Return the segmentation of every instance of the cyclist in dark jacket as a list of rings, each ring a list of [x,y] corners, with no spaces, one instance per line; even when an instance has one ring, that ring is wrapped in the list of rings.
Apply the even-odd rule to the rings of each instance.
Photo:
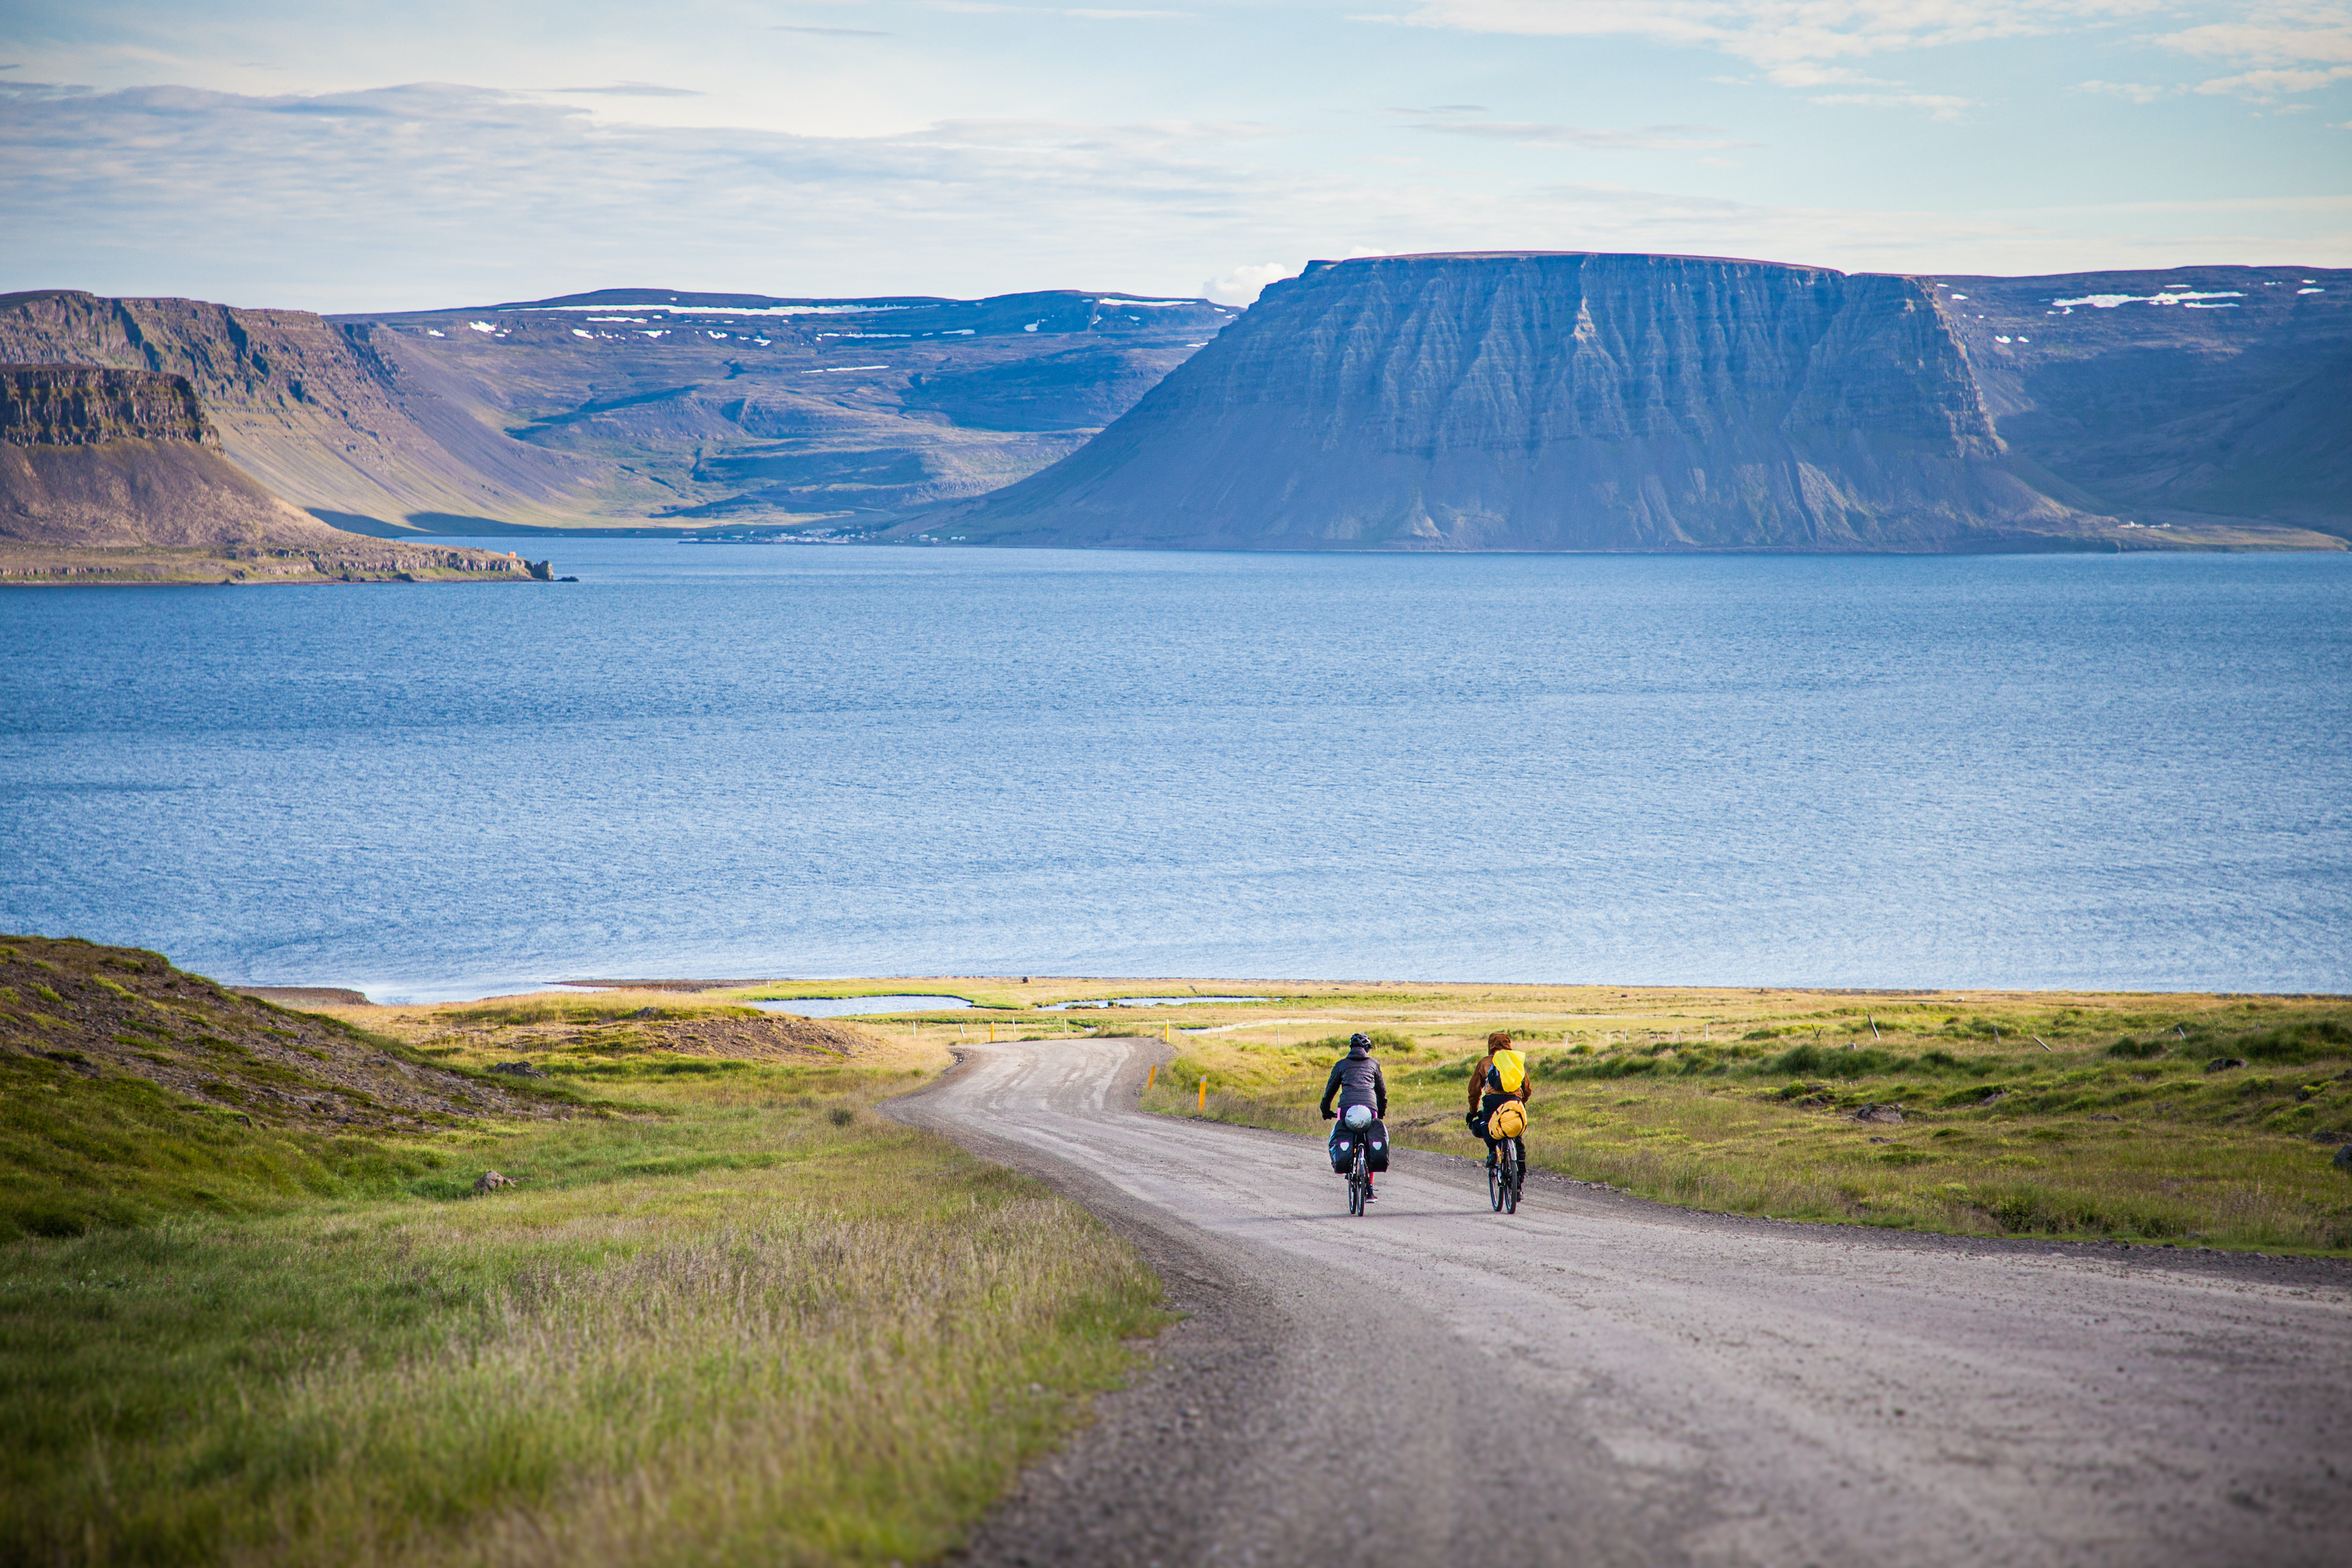
[[[1384,1118],[1387,1101],[1385,1083],[1381,1065],[1371,1056],[1372,1043],[1368,1036],[1360,1032],[1351,1037],[1348,1054],[1333,1064],[1319,1104],[1322,1116],[1327,1122],[1344,1115],[1349,1107],[1360,1104],[1371,1107],[1376,1117]],[[1367,1197],[1371,1196],[1368,1174]]]

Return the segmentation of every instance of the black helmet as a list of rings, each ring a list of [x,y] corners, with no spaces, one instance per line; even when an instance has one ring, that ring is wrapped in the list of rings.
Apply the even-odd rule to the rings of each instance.
[[[1374,1043],[1367,1034],[1358,1032],[1351,1036],[1349,1042],[1350,1048],[1370,1051]]]

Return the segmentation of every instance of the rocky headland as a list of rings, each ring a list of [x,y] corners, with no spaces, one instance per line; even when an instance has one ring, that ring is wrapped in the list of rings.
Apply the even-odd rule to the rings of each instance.
[[[188,377],[158,371],[58,364],[0,365],[0,583],[317,581],[545,579],[550,570],[499,552],[388,543],[340,530],[282,500],[223,455],[217,431]]]
[[[2248,309],[2210,342],[2208,320],[2167,306],[2159,337],[2189,319],[2192,339],[2153,348],[2142,320],[2108,307],[2107,338],[2044,351],[1984,329],[1976,291],[1935,280],[1704,257],[1517,253],[1388,257],[1318,264],[1282,285],[1076,454],[1024,482],[904,525],[903,536],[992,543],[1136,548],[1517,550],[1984,550],[2179,547],[2339,549],[2352,524],[2340,478],[2347,445],[2342,406],[2323,395],[2345,347],[2339,303],[2280,324]],[[2231,399],[2233,420],[2160,473],[2146,463],[2153,432],[2196,427]],[[2017,279],[2007,295],[2063,323],[2072,279]],[[2308,308],[2327,287],[2306,280],[2288,298]],[[2216,445],[2235,454],[2239,467],[2217,476]]]

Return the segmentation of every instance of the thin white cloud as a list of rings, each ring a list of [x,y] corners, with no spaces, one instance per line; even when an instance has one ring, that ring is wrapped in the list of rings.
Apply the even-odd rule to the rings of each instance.
[[[1925,110],[1936,120],[1950,121],[1965,118],[1965,111],[1977,105],[1977,100],[1966,97],[1897,91],[1890,92],[1824,94],[1810,96],[1808,101],[1822,106],[1850,106],[1881,108],[1906,108]]]
[[[1430,132],[1507,141],[1527,145],[1570,146],[1592,151],[1731,151],[1755,147],[1758,143],[1729,139],[1719,128],[1687,125],[1661,125],[1627,129],[1607,129],[1521,121],[1424,122],[1412,129]]]
[[[1239,267],[1202,282],[1200,296],[1220,304],[1245,306],[1255,303],[1264,289],[1278,280],[1297,275],[1301,267],[1274,262]]]
[[[2137,83],[2112,82],[2095,79],[2078,83],[2074,90],[2121,98],[2137,104],[2151,103],[2179,92],[2179,88]]]
[[[2283,95],[2311,92],[2352,77],[2352,65],[2325,68],[2274,68],[2252,70],[2228,77],[2214,78],[2197,84],[2191,90],[2199,94],[2239,96],[2261,101],[2272,100]]]
[[[700,90],[645,82],[631,81],[601,86],[575,86],[547,89],[553,92],[635,98],[687,98],[706,96]]]
[[[887,37],[894,36],[891,32],[878,29],[793,25],[774,25],[767,30],[782,33],[830,37]]]
[[[1664,44],[1712,49],[1750,61],[1770,72],[1822,62],[2068,30],[2088,23],[2134,16],[2157,10],[2161,0],[1432,0],[1397,14],[1359,16],[1355,20],[1484,33],[1563,37],[1635,37]]]
[[[928,9],[953,14],[976,15],[1028,15],[1066,16],[1094,20],[1197,20],[1200,13],[1174,10],[1047,7],[986,3],[982,0],[924,0]]]

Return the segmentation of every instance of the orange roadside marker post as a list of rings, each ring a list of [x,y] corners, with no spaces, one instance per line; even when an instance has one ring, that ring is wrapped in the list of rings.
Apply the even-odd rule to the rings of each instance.
[[[1199,1094],[1199,1113],[1205,1114],[1205,1097],[1208,1080],[1204,1075],[1200,1081]]]
[[[1152,1087],[1156,1081],[1157,1063],[1150,1064],[1147,1078],[1147,1088]]]

